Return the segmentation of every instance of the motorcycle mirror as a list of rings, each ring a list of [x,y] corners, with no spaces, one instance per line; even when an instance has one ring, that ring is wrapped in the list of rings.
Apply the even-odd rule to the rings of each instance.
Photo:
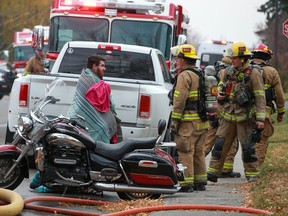
[[[34,27],[32,37],[32,43],[31,45],[33,49],[39,50],[43,50],[44,48],[44,27],[40,25],[38,25]]]
[[[162,135],[162,134],[164,131],[166,127],[166,121],[164,119],[160,119],[158,123],[158,134],[159,136]]]

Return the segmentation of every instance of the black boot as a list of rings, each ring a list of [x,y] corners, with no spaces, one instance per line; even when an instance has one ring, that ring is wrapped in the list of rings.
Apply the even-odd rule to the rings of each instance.
[[[196,191],[205,191],[206,189],[205,185],[208,183],[202,182],[196,182],[198,183],[194,183],[193,189]]]
[[[210,173],[207,173],[207,180],[213,182],[217,182],[218,180],[218,176],[215,175]]]
[[[240,178],[241,176],[242,175],[238,172],[235,172],[231,171],[233,172],[222,172],[222,173],[220,177],[221,178]]]
[[[181,192],[188,193],[195,191],[194,190],[192,185],[185,185],[187,186],[182,186],[180,190],[177,192]]]

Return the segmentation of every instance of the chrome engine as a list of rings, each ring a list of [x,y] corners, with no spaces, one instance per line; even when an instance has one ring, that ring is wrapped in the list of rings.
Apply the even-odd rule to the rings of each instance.
[[[57,133],[53,133],[48,135],[46,139],[47,142],[45,150],[45,179],[46,183],[57,182],[61,182],[65,185],[65,180],[69,185],[69,182],[81,182],[83,183],[88,181],[87,162],[87,155],[85,146],[78,140],[68,135],[64,134]]]

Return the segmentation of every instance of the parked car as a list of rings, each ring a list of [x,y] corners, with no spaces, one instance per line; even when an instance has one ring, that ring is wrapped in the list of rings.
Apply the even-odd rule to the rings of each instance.
[[[15,73],[9,69],[8,65],[7,65],[6,61],[1,61],[0,64],[0,99],[2,99],[4,95],[9,95],[13,84],[13,82],[15,78]]]

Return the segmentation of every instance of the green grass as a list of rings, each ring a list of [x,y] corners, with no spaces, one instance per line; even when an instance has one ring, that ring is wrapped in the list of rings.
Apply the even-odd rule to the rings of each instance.
[[[286,92],[285,94],[284,92],[285,100],[288,101],[288,92]]]
[[[288,138],[287,134],[288,126],[288,117],[286,113],[282,123],[275,123],[275,130],[274,134],[270,139],[270,143],[267,152],[265,161],[261,170],[261,174],[254,186],[252,184],[250,190],[253,205],[255,208],[264,209],[270,211],[280,216],[288,215],[288,205],[287,207],[288,199]],[[276,118],[277,115],[272,117]],[[285,111],[288,113],[288,110]]]
[[[277,122],[277,114],[275,114],[273,115],[274,125],[274,133],[272,137],[269,140],[270,143],[281,142],[288,142],[288,132],[287,134],[288,126],[288,109],[286,109],[284,116],[283,121],[280,123]]]

